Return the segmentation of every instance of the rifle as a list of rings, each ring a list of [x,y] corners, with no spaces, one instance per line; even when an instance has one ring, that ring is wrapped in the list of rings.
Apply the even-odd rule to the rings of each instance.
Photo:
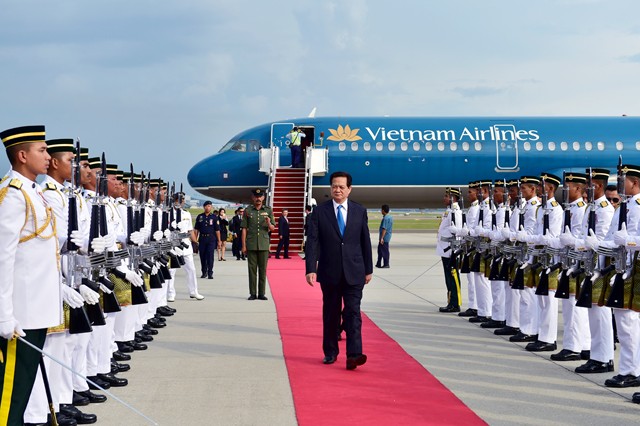
[[[555,296],[557,298],[564,299],[568,299],[570,295],[570,282],[569,269],[575,265],[575,261],[569,257],[569,247],[565,247],[558,249],[548,248],[548,251],[553,254],[559,255],[560,261],[553,266],[552,269],[563,268],[558,277],[558,284]],[[569,197],[569,188],[565,171],[563,173],[562,204],[563,204],[564,214],[562,230],[562,233],[568,226],[571,231],[571,215]]]
[[[130,168],[131,178],[128,183],[127,212],[127,235],[129,264],[129,268],[139,273],[138,262],[135,260],[137,256],[141,256],[141,251],[137,250],[131,240],[131,235],[139,224],[134,223],[136,215],[134,211],[134,200],[135,192],[134,171],[133,164],[130,162]],[[131,301],[132,305],[136,305],[148,303],[144,288],[132,285],[131,286]],[[138,210],[138,221],[140,217]]]
[[[611,292],[605,306],[615,308],[624,308],[624,288],[625,274],[627,267],[627,254],[626,247],[622,246],[614,249],[599,248],[597,253],[610,257],[613,261],[612,265],[615,269],[616,273]],[[626,225],[627,217],[627,198],[625,189],[626,169],[622,167],[622,158],[620,155],[618,166],[618,176],[617,181],[618,191],[621,201],[618,208],[619,212],[618,230],[621,230]],[[604,269],[601,274],[605,276]]]
[[[484,251],[481,245],[481,237],[472,237],[472,243],[475,248],[476,252],[473,259],[471,266],[470,271],[479,273],[482,257]],[[479,205],[478,226],[483,227],[484,225],[484,195],[482,189],[482,181],[480,181],[478,189],[478,201]]]
[[[549,278],[548,280],[551,258],[546,247],[531,250],[531,254],[538,255],[538,263],[532,266],[533,271],[539,267],[543,267],[539,277],[539,281],[536,287],[535,295],[548,295],[549,285]],[[543,212],[543,235],[547,235],[549,228],[549,208],[547,207],[548,201],[548,196],[546,192],[545,183],[546,185],[544,174],[542,177],[542,197],[541,195]]]
[[[568,254],[581,264],[581,270],[585,273],[585,278],[576,294],[576,306],[580,307],[591,308],[593,303],[592,297],[593,289],[593,282],[592,277],[594,273],[596,265],[596,259],[592,250],[581,251],[571,250]],[[587,197],[589,208],[588,224],[587,235],[596,232],[595,195],[595,190],[592,178],[592,171],[590,167],[588,172],[587,191]]]
[[[498,274],[496,279],[502,281],[509,281],[509,271],[511,266],[516,262],[515,255],[511,249],[512,246],[507,243],[503,243],[500,248],[503,255]],[[511,200],[508,193],[508,188],[506,179],[503,179],[504,194],[503,203],[505,205],[504,228],[510,228],[510,222]]]
[[[469,249],[469,246],[466,240],[462,246],[464,254],[461,259],[460,266],[460,273],[470,273]],[[460,203],[462,214],[462,227],[466,226],[466,212],[464,208],[464,199],[461,192],[460,199]]]
[[[508,247],[508,250],[513,251],[517,266],[515,275],[511,286],[513,290],[523,290],[525,282],[524,277],[524,270],[519,267],[525,263],[526,248],[526,244],[520,244],[516,241],[513,245]],[[517,205],[519,209],[518,228],[517,226],[518,231],[524,229],[525,215],[526,201],[523,196],[520,180],[518,180],[518,198]]]

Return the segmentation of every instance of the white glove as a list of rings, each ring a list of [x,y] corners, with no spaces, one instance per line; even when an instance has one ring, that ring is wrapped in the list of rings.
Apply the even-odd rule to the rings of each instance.
[[[564,248],[568,246],[571,247],[575,246],[576,238],[571,234],[569,226],[565,226],[565,230],[560,236],[560,242]]]
[[[583,239],[576,239],[574,245],[575,249],[581,251],[585,251],[588,249],[586,243],[587,242]]]
[[[615,280],[617,274],[614,274],[611,278],[609,282],[610,287],[613,287]]]
[[[86,250],[88,245],[83,233],[79,230],[75,230],[71,232],[70,237],[71,242],[77,246],[82,250]]]
[[[84,304],[84,298],[76,291],[67,285],[61,284],[63,300],[72,308],[81,308]]]
[[[144,235],[145,239],[148,239],[150,235],[150,229],[145,227],[144,227],[140,229],[140,232]]]
[[[476,236],[485,236],[483,235],[484,231],[484,228],[481,226],[479,225],[475,227],[475,232]]]
[[[537,240],[537,244],[542,245],[549,246],[550,248],[552,241],[555,238],[548,234],[546,235],[538,235]]]
[[[600,245],[600,242],[594,233],[593,230],[589,230],[589,234],[585,239],[585,243],[586,247],[592,250],[597,250]]]
[[[136,231],[130,235],[131,242],[137,245],[143,245],[145,241],[145,237],[142,232]]]
[[[476,227],[469,229],[469,230],[468,234],[472,237],[477,237],[478,235],[476,229],[477,231],[477,227]]]
[[[177,256],[182,256],[183,254],[183,250],[181,248],[177,247],[175,248],[174,249],[174,250]]]
[[[79,286],[79,290],[80,294],[88,304],[92,305],[98,303],[99,301],[99,294],[83,284]]]
[[[174,229],[178,228],[177,227],[177,223],[175,220],[171,222],[170,227]]]
[[[465,223],[464,226],[462,228],[458,228],[457,233],[456,231],[456,236],[461,237],[463,237],[469,235],[469,229]]]
[[[125,274],[125,279],[133,285],[137,287],[141,287],[144,283],[142,279],[138,274],[124,266],[120,266],[115,269]]]
[[[104,235],[105,243],[105,249],[108,250],[112,249],[115,244],[116,240],[115,235],[111,233],[108,233],[105,237]]]
[[[153,236],[153,240],[158,241],[160,241],[163,237],[164,234],[160,231],[159,230],[155,232],[154,232]]]
[[[594,282],[601,277],[600,271],[596,270],[593,274],[591,278],[591,281]]]
[[[97,237],[92,240],[91,245],[92,250],[96,253],[102,253],[105,251],[106,247],[106,242],[104,237]]]
[[[99,287],[102,292],[106,294],[110,294],[113,292],[103,284],[101,282]]]
[[[629,248],[635,249],[637,245],[636,238],[629,235],[626,228],[626,224],[623,224],[621,230],[615,232],[613,236],[613,242],[618,246],[625,246]]]
[[[171,235],[171,231],[168,229],[167,228],[164,232],[164,237],[168,239],[169,239]]]
[[[10,340],[14,338],[14,333],[22,337],[26,335],[20,326],[17,320],[12,318],[6,321],[0,322],[0,337],[3,337],[5,339]]]
[[[500,232],[504,239],[511,239],[512,237],[510,228],[506,227],[503,227],[500,231]]]
[[[189,226],[187,222],[181,221],[178,225],[179,230],[182,232],[187,232]]]
[[[524,262],[520,267],[520,269],[525,270],[530,266],[530,263],[528,262]]]
[[[489,237],[492,241],[503,241],[506,239],[501,231],[502,230],[495,229],[494,230],[490,232]]]
[[[520,229],[516,234],[516,240],[522,242],[527,242],[528,233],[523,229]]]

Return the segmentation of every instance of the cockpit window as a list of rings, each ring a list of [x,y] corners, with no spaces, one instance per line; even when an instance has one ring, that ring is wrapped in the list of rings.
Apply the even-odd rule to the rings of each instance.
[[[240,152],[258,152],[261,146],[258,140],[231,140],[218,152],[222,153],[230,150]]]

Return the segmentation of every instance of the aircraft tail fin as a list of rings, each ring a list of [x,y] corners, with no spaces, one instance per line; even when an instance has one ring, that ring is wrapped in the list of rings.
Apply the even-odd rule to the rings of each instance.
[[[315,107],[313,107],[313,108],[310,113],[309,112],[308,118],[315,118],[317,108]]]

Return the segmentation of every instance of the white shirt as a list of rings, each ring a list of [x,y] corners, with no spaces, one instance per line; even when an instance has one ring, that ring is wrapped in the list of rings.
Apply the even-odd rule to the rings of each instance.
[[[346,226],[347,222],[348,212],[348,199],[341,204],[338,204],[334,199],[333,201],[333,205],[334,211],[336,215],[336,219],[339,211],[338,208],[339,205],[342,205],[342,217]]]

